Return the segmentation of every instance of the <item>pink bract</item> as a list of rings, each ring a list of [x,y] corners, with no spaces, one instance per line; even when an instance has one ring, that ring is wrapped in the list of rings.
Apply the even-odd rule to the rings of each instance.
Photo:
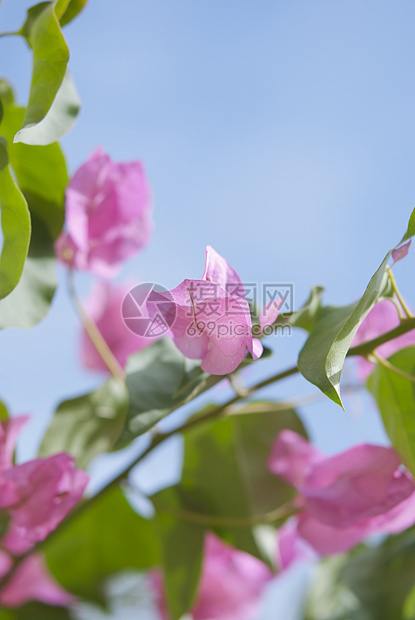
[[[269,469],[289,482],[300,492],[295,502],[300,511],[297,520],[297,533],[322,555],[346,551],[371,534],[400,531],[415,523],[415,484],[410,474],[402,470],[399,457],[394,449],[362,443],[333,457],[325,457],[312,447],[304,438],[289,430],[284,430],[279,435],[273,447],[269,461]]]
[[[31,550],[37,542],[44,540],[60,523],[81,498],[89,478],[85,472],[74,467],[74,458],[65,453],[58,454],[47,458],[38,458],[20,465],[13,465],[13,456],[14,444],[19,432],[29,416],[19,416],[0,422],[0,501],[3,514],[10,519],[7,530],[1,540],[0,563],[0,577],[6,575],[12,565],[8,551],[17,557]],[[74,599],[56,583],[48,574],[41,557],[36,553],[24,559],[8,583],[0,592],[0,602],[7,606],[18,606],[30,600],[37,600],[56,605],[66,605]]]
[[[262,353],[262,346],[258,340],[252,338],[252,324],[249,306],[245,296],[245,290],[239,275],[213,248],[207,245],[205,270],[201,280],[185,280],[168,293],[175,305],[176,316],[170,331],[176,345],[186,357],[202,360],[201,369],[208,373],[215,375],[223,375],[233,372],[245,358],[247,349],[256,360]]]
[[[60,606],[67,606],[71,604],[75,601],[74,597],[60,586],[51,576],[48,572],[42,557],[39,553],[35,553],[23,560],[10,580],[0,592],[0,603],[7,607],[18,607],[30,601],[39,601],[49,605]],[[1,576],[7,574],[11,567],[11,558],[4,552],[0,550],[0,572]]]
[[[96,149],[85,163],[80,166],[71,179],[66,192],[66,229],[56,242],[56,251],[59,258],[71,267],[95,273],[104,277],[112,277],[120,267],[123,261],[142,249],[149,241],[152,231],[150,196],[149,188],[142,164],[137,161],[125,163],[116,163],[100,149]]]
[[[373,339],[391,330],[400,324],[399,315],[394,303],[388,300],[383,300],[376,304],[361,324],[352,342],[352,347]],[[403,348],[415,346],[415,329],[380,346],[376,350],[382,357],[387,358]],[[366,380],[373,370],[374,365],[362,357],[357,357],[357,364],[358,372],[362,380]]]

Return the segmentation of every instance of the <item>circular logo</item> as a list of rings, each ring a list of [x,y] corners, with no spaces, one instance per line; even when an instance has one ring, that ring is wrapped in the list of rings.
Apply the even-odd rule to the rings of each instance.
[[[139,336],[149,338],[158,338],[164,334],[172,325],[176,317],[176,307],[170,292],[160,285],[152,283],[144,283],[136,286],[129,291],[124,298],[121,311],[124,323],[130,331]]]

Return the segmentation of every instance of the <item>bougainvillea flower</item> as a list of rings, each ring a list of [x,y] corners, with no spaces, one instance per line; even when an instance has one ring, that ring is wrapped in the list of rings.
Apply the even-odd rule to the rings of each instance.
[[[213,534],[209,533],[205,538],[203,565],[195,604],[191,612],[193,620],[251,620],[257,611],[261,595],[265,586],[272,577],[272,573],[266,565],[249,554],[239,551],[225,544]],[[167,611],[162,588],[162,579],[159,572],[153,572],[152,577],[153,586],[155,590],[157,607],[163,620],[169,620],[169,615]]]
[[[415,484],[410,474],[402,470],[399,457],[394,449],[362,443],[334,457],[324,457],[301,436],[289,430],[284,430],[279,435],[273,447],[269,461],[269,467],[272,472],[284,478],[298,490],[299,494],[294,503],[300,510],[297,520],[297,533],[322,555],[346,551],[369,535],[376,532],[395,532],[408,527],[415,522]]]
[[[0,475],[0,487],[1,507],[10,520],[7,532],[1,542],[3,547],[15,554],[23,553],[30,549],[36,542],[44,540],[49,533],[54,530],[81,498],[89,478],[85,472],[76,468],[72,457],[64,453],[45,458],[39,458],[20,465],[12,465],[13,444],[18,431],[26,420],[28,416],[21,416],[0,422],[0,435],[2,439],[0,446],[0,461],[3,465]]]
[[[215,375],[223,375],[233,372],[245,358],[247,349],[256,360],[262,353],[262,346],[258,339],[252,338],[252,324],[249,306],[245,296],[245,289],[239,275],[213,248],[207,245],[205,270],[201,280],[185,280],[174,289],[168,292],[168,299],[174,302],[175,317],[170,329],[175,344],[186,357],[202,360],[201,368],[206,372]],[[153,311],[149,306],[149,312]]]
[[[150,195],[149,188],[141,162],[136,161],[121,163],[114,162],[100,148],[92,153],[90,157],[74,174],[66,191],[66,229],[56,242],[56,251],[59,258],[71,267],[92,272],[107,277],[114,275],[124,260],[132,256],[148,243],[152,230]]]
[[[277,557],[276,564],[281,570],[285,570],[298,561],[304,561],[313,559],[317,557],[316,553],[308,543],[299,535],[297,527],[297,521],[294,519],[290,519],[279,528],[277,532]]]
[[[284,303],[284,299],[279,299],[277,300],[272,300],[265,305],[262,310],[260,314],[260,333],[265,331],[265,335],[267,335],[267,328],[273,325],[278,318],[281,307]]]
[[[60,606],[68,606],[74,602],[74,597],[61,587],[52,577],[48,572],[42,557],[39,553],[34,553],[22,561],[15,573],[11,576],[10,581],[0,590],[0,603],[7,607],[18,607],[30,601],[39,601],[49,605]],[[11,557],[3,551],[0,551],[0,577],[6,576],[12,565]]]
[[[411,238],[410,240],[398,248],[392,251],[392,256],[393,264],[401,260],[407,256],[412,240]]]
[[[352,342],[352,346],[358,345],[373,339],[397,327],[400,323],[399,315],[396,307],[393,302],[387,300],[383,300],[374,306],[360,326]],[[376,349],[377,353],[386,359],[398,351],[406,347],[415,346],[415,329],[381,345]],[[363,381],[368,377],[373,370],[374,365],[364,358],[359,356],[357,362],[359,375]]]
[[[98,281],[94,287],[85,305],[85,310],[87,314],[94,322],[120,365],[124,368],[129,355],[143,349],[153,342],[156,338],[146,338],[135,334],[126,327],[121,315],[122,302],[129,289],[128,285],[115,285],[107,281]],[[86,368],[108,372],[107,367],[84,329],[82,329],[80,346],[82,362]]]

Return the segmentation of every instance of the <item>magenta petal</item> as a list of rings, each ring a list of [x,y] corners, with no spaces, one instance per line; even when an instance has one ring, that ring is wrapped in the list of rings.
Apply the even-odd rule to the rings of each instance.
[[[298,531],[302,538],[310,544],[319,555],[330,555],[347,551],[352,548],[366,538],[373,530],[370,520],[366,520],[359,522],[352,526],[340,528],[325,524],[305,513],[300,515],[298,525]]]
[[[258,338],[253,338],[252,341],[252,353],[251,353],[254,360],[258,359],[262,356],[263,350],[263,346],[261,342]]]
[[[176,346],[181,350],[184,355],[193,359],[202,359],[201,369],[206,372],[217,375],[223,375],[234,371],[245,358],[247,346],[252,343],[251,330],[245,315],[241,313],[239,303],[220,286],[209,281],[203,280],[185,280],[177,287],[169,292],[176,306],[176,317],[171,329]]]
[[[6,469],[12,467],[13,463],[13,457],[16,439],[24,425],[25,425],[31,416],[25,415],[20,415],[0,422],[0,473]]]
[[[312,548],[307,543],[299,534],[298,532],[296,519],[291,519],[279,528],[277,533],[278,541],[278,553],[277,564],[281,570],[285,570],[294,563],[298,561],[315,559],[316,555]]]
[[[54,530],[81,498],[89,478],[86,473],[74,467],[74,459],[65,453],[61,453],[47,458],[40,458],[14,467],[3,473],[4,478],[15,483],[19,491],[20,499],[16,506],[11,509],[12,522],[13,526],[21,530],[20,535],[30,541],[37,541],[44,540],[49,533]]]
[[[399,314],[393,302],[387,300],[383,300],[375,305],[361,324],[352,342],[352,347],[373,339],[391,330],[400,324]],[[415,346],[415,329],[401,336],[382,345],[376,350],[382,357],[387,358],[403,348]],[[357,361],[358,372],[362,380],[366,380],[372,371],[374,366],[364,358],[358,356]]]
[[[272,448],[268,463],[269,470],[282,477],[296,487],[301,487],[305,482],[307,476],[313,464],[320,461],[325,458],[305,439],[298,434],[288,429],[280,432]]]
[[[250,620],[256,613],[261,595],[265,586],[272,577],[271,571],[259,560],[248,554],[229,547],[214,535],[210,533],[205,537],[204,558],[201,579],[197,596],[197,602],[192,612],[194,620]]]
[[[55,247],[59,258],[73,267],[94,272],[105,277],[112,276],[124,260],[137,252],[149,241],[152,231],[150,192],[141,162],[117,163],[98,149],[90,157],[75,173],[70,182],[66,192],[66,221],[67,231],[62,234]]]
[[[260,316],[260,326],[262,331],[267,327],[274,324],[277,319],[282,305],[284,301],[282,298],[278,300],[273,300],[268,303],[262,310]]]
[[[237,309],[237,313],[246,317],[247,324],[252,328],[250,309],[245,294],[245,288],[240,277],[230,264],[209,245],[206,247],[205,270],[201,280],[210,281],[220,286],[228,295],[234,299],[234,304],[237,304],[241,307]]]
[[[39,553],[31,555],[20,564],[10,581],[0,592],[0,600],[2,604],[8,607],[18,607],[30,601],[39,601],[49,605],[62,606],[67,606],[71,604],[75,601],[74,597],[57,583],[48,572],[42,557]]]
[[[398,248],[392,251],[392,256],[393,264],[394,264],[399,261],[406,257],[409,251],[412,239],[410,239],[410,240]]]
[[[415,490],[415,485],[412,479],[398,469],[400,461],[394,449],[366,444],[361,444],[336,456],[322,460],[314,464],[303,485],[301,491],[305,498],[305,509],[310,515],[327,524],[339,527],[346,527],[361,519],[373,517],[386,512],[410,496]]]

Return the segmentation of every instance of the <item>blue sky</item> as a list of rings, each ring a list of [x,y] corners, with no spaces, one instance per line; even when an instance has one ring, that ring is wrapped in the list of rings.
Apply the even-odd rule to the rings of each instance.
[[[228,1],[216,0],[90,1],[83,14],[64,30],[71,49],[71,69],[84,105],[78,122],[63,143],[72,171],[100,144],[117,160],[140,159],[144,162],[153,191],[156,228],[152,245],[126,265],[123,275],[139,281],[151,280],[172,288],[185,277],[201,277],[206,243],[213,245],[247,281],[294,282],[296,302],[300,305],[314,283],[326,286],[326,302],[344,304],[358,297],[388,249],[401,238],[415,202],[415,82],[413,77],[415,4],[412,0],[291,0]],[[24,438],[23,451],[29,454],[33,436],[39,436],[58,401],[92,388],[100,382],[100,377],[80,370],[76,347],[77,322],[62,285],[47,319],[30,333],[16,331],[0,333],[2,394],[13,412],[32,412],[35,420]],[[348,413],[324,400],[301,411],[318,445],[332,453],[358,441],[384,441],[384,436],[370,399],[347,399]],[[26,102],[30,79],[30,57],[21,40],[1,39],[0,74],[11,77],[21,102]],[[292,365],[305,336],[297,334],[289,338],[273,339],[274,358],[251,372],[253,377]],[[20,25],[31,2],[3,0],[0,9],[0,26],[3,31]],[[401,288],[413,305],[413,255],[395,269]],[[269,391],[270,396],[287,398],[314,391],[298,378]],[[82,275],[78,288],[86,294],[92,280]]]

